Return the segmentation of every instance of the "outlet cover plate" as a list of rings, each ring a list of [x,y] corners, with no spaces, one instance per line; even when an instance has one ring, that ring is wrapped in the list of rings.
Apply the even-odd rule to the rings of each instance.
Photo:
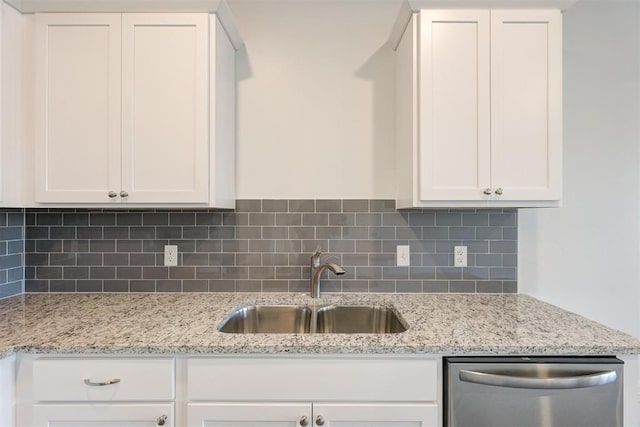
[[[178,245],[164,245],[164,266],[178,266]]]
[[[466,267],[467,265],[467,247],[465,246],[455,246],[454,249],[454,266],[457,267]]]
[[[397,248],[397,266],[409,266],[410,264],[410,246],[408,245],[398,245]]]

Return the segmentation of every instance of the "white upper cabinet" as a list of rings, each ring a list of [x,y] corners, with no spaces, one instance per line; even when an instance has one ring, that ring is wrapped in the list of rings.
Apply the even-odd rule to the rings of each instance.
[[[234,32],[226,29],[216,15],[203,13],[36,13],[35,18],[35,86],[34,203],[86,205],[194,206],[232,208],[235,204],[234,170],[235,114],[235,48],[242,44]]]
[[[209,162],[208,155],[209,127],[208,106],[208,14],[123,14],[122,19],[122,189],[128,193],[129,203],[173,202],[194,203],[208,201]]]
[[[562,55],[561,16],[559,10],[434,10],[426,9],[411,15],[409,23],[397,45],[397,204],[399,208],[420,207],[501,207],[558,206],[561,197],[562,91]]]

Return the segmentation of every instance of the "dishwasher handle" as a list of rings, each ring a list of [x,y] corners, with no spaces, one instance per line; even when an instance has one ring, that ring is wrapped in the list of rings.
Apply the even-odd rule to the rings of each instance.
[[[592,387],[610,384],[616,382],[617,376],[616,371],[603,371],[573,376],[563,376],[547,378],[536,378],[520,376],[516,376],[466,370],[461,370],[459,374],[460,381],[501,387],[530,389],[568,389]]]

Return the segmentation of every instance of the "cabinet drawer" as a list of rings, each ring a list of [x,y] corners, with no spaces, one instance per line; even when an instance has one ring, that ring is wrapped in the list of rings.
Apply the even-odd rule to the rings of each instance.
[[[174,359],[62,359],[44,358],[33,361],[33,388],[35,401],[159,401],[172,400],[174,396]]]
[[[434,360],[418,359],[350,358],[324,358],[320,359],[292,358],[196,358],[188,360],[188,399],[192,401],[204,400],[227,401],[264,401],[265,397],[269,400],[308,401],[342,401],[393,402],[398,401],[427,402],[436,401],[438,394],[438,362]]]

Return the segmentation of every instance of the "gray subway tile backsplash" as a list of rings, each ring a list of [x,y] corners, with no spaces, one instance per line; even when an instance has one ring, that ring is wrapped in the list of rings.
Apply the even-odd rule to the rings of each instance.
[[[391,200],[369,200],[369,208],[370,212],[395,212],[395,201]]]
[[[0,299],[20,294],[24,291],[24,278],[26,273],[25,264],[25,244],[24,240],[25,232],[25,218],[23,209],[0,209]],[[49,260],[47,255],[46,259],[41,258],[35,259],[44,265],[48,265]],[[48,227],[44,227],[47,233],[44,237],[48,239]]]
[[[517,210],[471,210],[397,211],[393,200],[238,200],[235,213],[210,210],[141,210],[119,211],[78,209],[74,210],[0,210],[0,298],[22,292],[23,285],[27,292],[309,292],[309,257],[316,248],[328,253],[324,257],[345,266],[344,276],[323,275],[322,292],[381,293],[459,292],[468,293],[517,293]],[[179,245],[178,267],[164,267],[164,246],[168,244]],[[453,246],[466,245],[468,249],[468,267],[453,267]],[[396,245],[410,245],[411,267],[396,267]]]

